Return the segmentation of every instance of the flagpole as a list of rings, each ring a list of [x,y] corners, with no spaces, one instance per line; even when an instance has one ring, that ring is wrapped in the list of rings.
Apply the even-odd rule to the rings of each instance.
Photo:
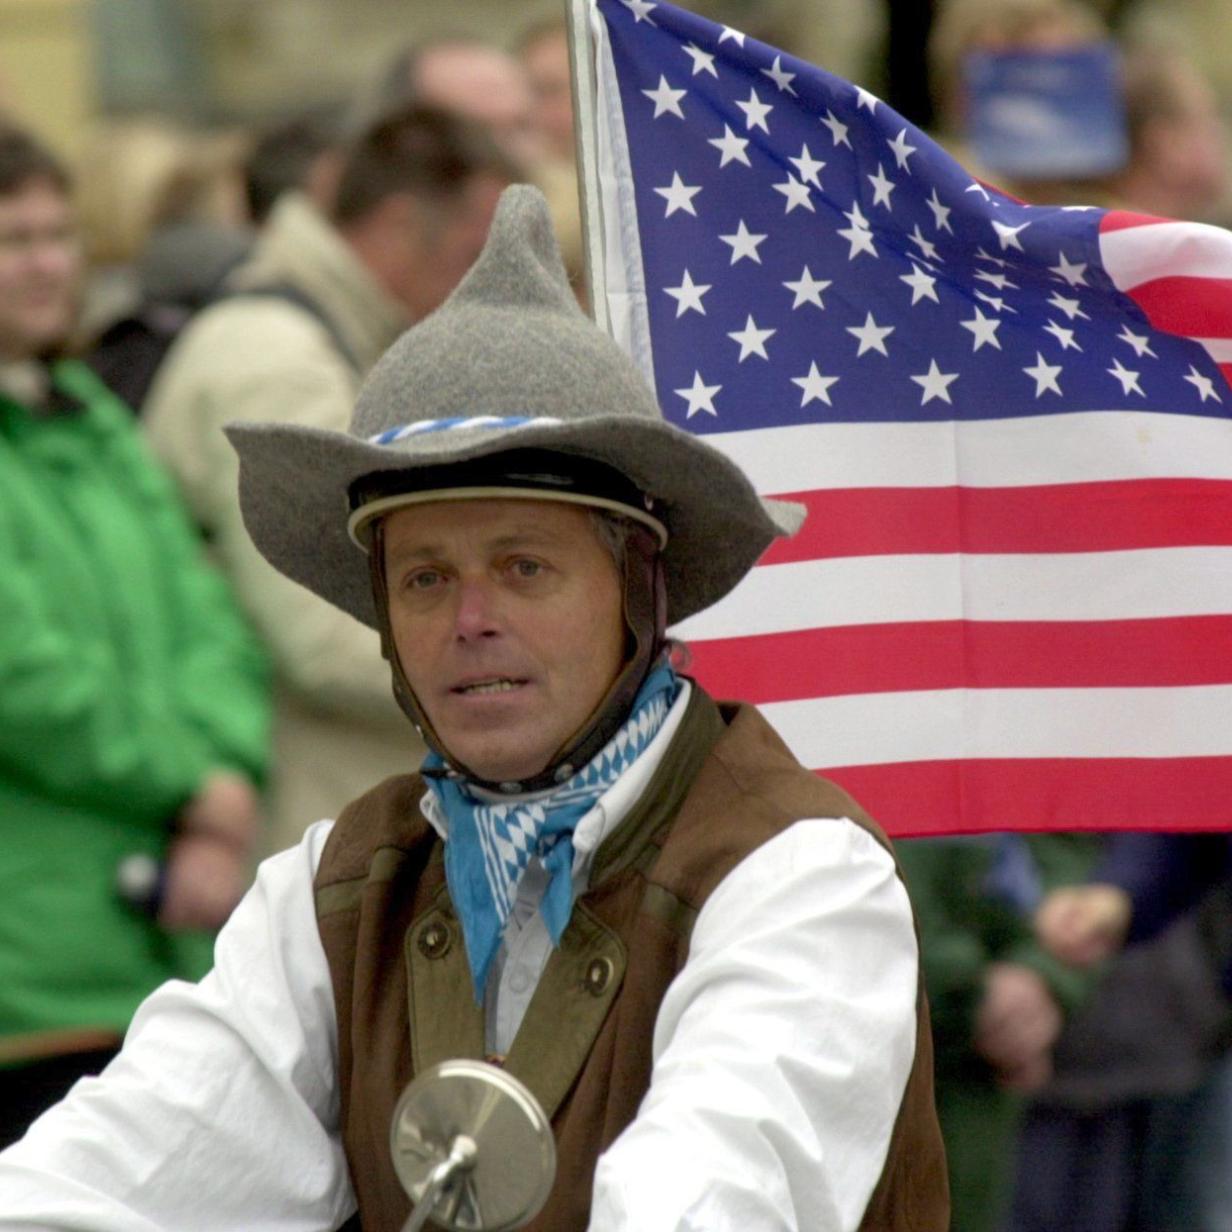
[[[610,334],[610,328],[604,273],[600,186],[598,169],[595,67],[589,25],[593,0],[565,0],[570,61],[579,201],[583,244],[584,268],[591,314],[596,324]]]

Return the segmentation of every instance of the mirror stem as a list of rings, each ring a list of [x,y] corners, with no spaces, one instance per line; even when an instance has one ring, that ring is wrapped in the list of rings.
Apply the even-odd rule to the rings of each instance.
[[[449,1156],[433,1169],[425,1189],[403,1227],[402,1232],[420,1232],[441,1199],[445,1197],[458,1179],[473,1168],[477,1157],[476,1143],[465,1134],[458,1134],[451,1142]]]

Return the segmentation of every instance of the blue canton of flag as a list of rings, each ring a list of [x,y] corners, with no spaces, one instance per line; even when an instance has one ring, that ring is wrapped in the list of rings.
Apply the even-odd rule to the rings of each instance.
[[[1100,209],[1026,207],[976,182],[938,146],[870,93],[744,36],[668,5],[598,0],[616,67],[638,217],[656,385],[666,416],[697,433],[823,421],[959,419],[1132,405],[1170,411],[1187,392],[1186,411],[1223,416],[1222,382],[1211,358],[1189,339],[1156,335],[1104,272],[1099,253]],[[1122,298],[1123,317],[1091,311],[1092,296]]]

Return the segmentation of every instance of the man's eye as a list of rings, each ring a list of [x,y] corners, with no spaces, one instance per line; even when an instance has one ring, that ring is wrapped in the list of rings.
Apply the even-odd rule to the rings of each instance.
[[[518,559],[513,564],[513,570],[518,577],[525,578],[532,578],[538,576],[542,571],[542,566],[540,562],[532,559]]]
[[[441,576],[437,570],[418,570],[409,576],[406,582],[407,589],[418,591],[428,590],[439,584]]]

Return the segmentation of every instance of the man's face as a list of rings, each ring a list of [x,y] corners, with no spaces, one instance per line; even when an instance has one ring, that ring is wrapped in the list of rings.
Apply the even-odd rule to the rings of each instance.
[[[494,175],[476,175],[449,201],[436,205],[402,196],[393,233],[384,247],[383,260],[388,288],[402,303],[414,322],[441,306],[476,260],[484,246],[495,210],[506,181]]]
[[[575,154],[569,51],[565,32],[553,30],[536,39],[523,50],[522,58],[530,83],[534,105],[534,120],[554,156],[571,161]]]
[[[40,178],[31,180],[10,195],[0,197],[0,359],[21,360],[36,357],[64,339],[73,325],[81,257],[71,206],[61,190],[53,182]]]
[[[584,509],[559,503],[495,499],[429,503],[396,511],[386,519],[384,533],[389,614],[395,647],[407,680],[449,754],[483,778],[495,781],[521,781],[544,770],[555,752],[579,729],[607,692],[622,665],[624,641],[622,587],[615,561],[598,537],[590,514]]]
[[[498,48],[459,43],[440,45],[425,53],[416,67],[415,95],[423,102],[480,123],[515,160],[534,162],[543,152],[534,122],[533,100],[529,83],[518,61]]]

